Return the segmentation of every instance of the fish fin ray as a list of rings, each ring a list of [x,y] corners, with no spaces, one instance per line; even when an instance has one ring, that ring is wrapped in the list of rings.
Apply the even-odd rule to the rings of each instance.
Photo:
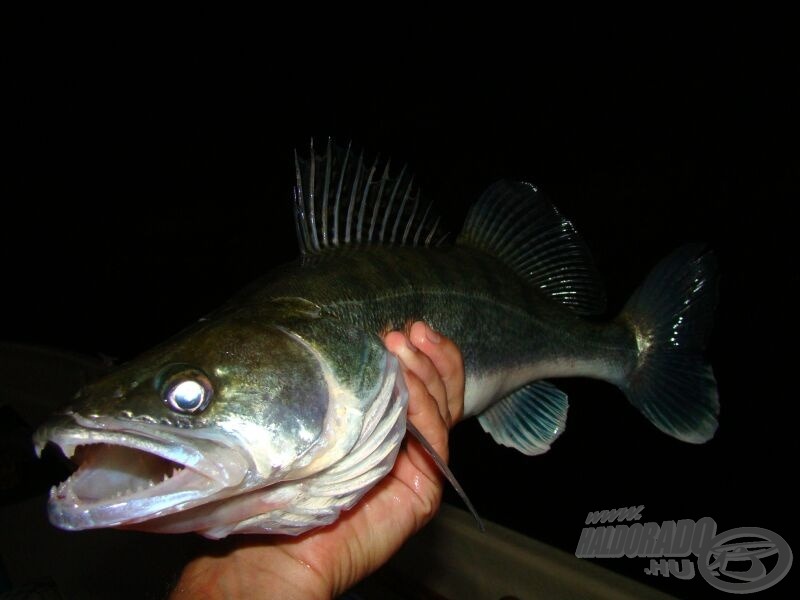
[[[579,314],[590,315],[603,313],[606,301],[602,280],[592,261],[588,248],[576,231],[571,222],[546,200],[536,187],[528,183],[502,180],[489,187],[471,209],[457,243],[475,247],[498,257],[543,293],[567,306]]]
[[[619,319],[632,329],[637,341],[638,353],[636,365],[619,385],[631,403],[662,431],[680,440],[692,443],[702,443],[712,438],[718,426],[719,402],[716,381],[704,355],[713,322],[713,315],[717,302],[717,266],[715,256],[701,244],[688,244],[676,250],[657,265],[628,301]]]
[[[420,209],[421,195],[414,183],[414,177],[403,167],[396,177],[390,173],[390,162],[376,157],[368,167],[363,151],[355,161],[350,155],[355,152],[350,144],[344,149],[338,148],[330,138],[325,148],[318,155],[312,139],[310,156],[304,157],[295,152],[295,183],[293,191],[295,210],[295,227],[301,254],[305,256],[325,254],[328,250],[343,246],[394,244],[409,246],[425,246],[438,245],[435,235],[441,240],[443,233],[440,220],[430,204],[424,212]]]
[[[434,462],[441,473],[453,487],[467,507],[475,519],[481,531],[485,533],[485,527],[479,515],[460,484],[444,460],[416,427],[409,420],[406,423],[407,430],[422,446]]]
[[[536,455],[549,451],[551,443],[565,430],[568,407],[567,395],[556,387],[545,381],[538,381],[521,388],[507,396],[479,415],[478,419],[483,429],[499,444],[513,448],[527,455]]]

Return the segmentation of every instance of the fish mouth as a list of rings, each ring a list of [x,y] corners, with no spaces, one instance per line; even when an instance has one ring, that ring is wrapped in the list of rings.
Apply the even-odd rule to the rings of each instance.
[[[85,418],[74,413],[67,413],[46,424],[36,432],[34,440],[38,454],[49,442],[58,446],[64,455],[78,465],[69,478],[51,489],[48,504],[49,521],[61,529],[74,530],[130,525],[211,502],[236,492],[248,474],[248,461],[240,452],[216,439],[202,438],[189,431],[164,431],[150,423],[136,423],[113,418]]]

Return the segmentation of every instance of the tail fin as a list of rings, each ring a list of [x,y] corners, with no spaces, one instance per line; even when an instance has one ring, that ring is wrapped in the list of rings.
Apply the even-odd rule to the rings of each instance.
[[[718,425],[719,404],[716,382],[711,369],[704,359],[705,346],[711,329],[717,298],[717,264],[714,256],[701,245],[691,244],[679,248],[659,263],[629,300],[621,316],[635,331],[639,353],[637,365],[620,386],[632,404],[663,432],[689,443],[703,443],[713,437]]]

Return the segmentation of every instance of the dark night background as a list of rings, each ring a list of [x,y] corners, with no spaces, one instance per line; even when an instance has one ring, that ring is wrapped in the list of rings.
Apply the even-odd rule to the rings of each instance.
[[[402,35],[372,31],[365,39],[307,31],[289,41],[280,41],[281,23],[227,41],[237,24],[178,19],[155,29],[117,30],[126,19],[116,14],[113,27],[76,32],[55,15],[28,15],[17,41],[7,44],[2,143],[3,233],[0,237],[4,309],[0,315],[0,338],[127,360],[203,315],[260,274],[297,254],[289,202],[292,149],[329,135],[410,163],[422,183],[424,198],[435,199],[456,232],[469,203],[499,177],[534,181],[573,222],[588,243],[607,282],[610,315],[615,314],[651,266],[673,248],[687,241],[707,241],[718,254],[721,271],[720,306],[709,355],[718,379],[722,409],[717,437],[705,446],[684,445],[656,431],[607,383],[562,381],[572,401],[567,431],[546,456],[527,458],[495,445],[474,421],[461,424],[452,433],[451,466],[482,516],[573,553],[588,511],[644,504],[644,521],[713,517],[721,530],[758,526],[780,533],[797,552],[794,517],[797,448],[794,285],[795,207],[798,196],[798,55],[787,29],[745,19],[692,26],[648,25],[632,32],[621,26],[551,26],[540,21],[528,32],[444,35],[444,24],[411,27]],[[593,561],[681,597],[725,597],[697,577],[689,582],[645,576],[645,559],[610,559]],[[798,578],[795,572],[761,598],[782,596]]]

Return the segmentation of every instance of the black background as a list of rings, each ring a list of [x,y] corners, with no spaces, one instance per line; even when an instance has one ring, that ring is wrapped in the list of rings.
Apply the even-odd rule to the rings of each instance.
[[[572,404],[567,431],[547,455],[529,459],[492,443],[473,419],[452,431],[451,466],[483,516],[574,553],[587,511],[644,504],[644,521],[712,516],[721,530],[744,526],[764,527],[779,533],[798,551],[793,524],[796,436],[794,208],[798,197],[798,53],[780,19],[717,18],[687,26],[686,19],[643,21],[634,28],[603,20],[577,24],[505,17],[470,28],[427,15],[389,31],[384,20],[347,30],[332,22],[225,15],[78,15],[26,14],[8,45],[3,124],[2,310],[0,338],[127,360],[214,308],[247,282],[296,254],[289,200],[292,149],[329,136],[408,162],[456,231],[469,204],[498,177],[521,178],[535,182],[581,231],[606,279],[612,316],[658,258],[685,241],[706,241],[717,251],[721,268],[721,301],[709,355],[719,382],[722,411],[718,435],[705,446],[684,445],[654,430],[609,384],[566,380]],[[688,582],[646,576],[644,558],[594,561],[681,597],[724,597],[699,578]],[[761,597],[788,590],[797,576],[793,575]]]

